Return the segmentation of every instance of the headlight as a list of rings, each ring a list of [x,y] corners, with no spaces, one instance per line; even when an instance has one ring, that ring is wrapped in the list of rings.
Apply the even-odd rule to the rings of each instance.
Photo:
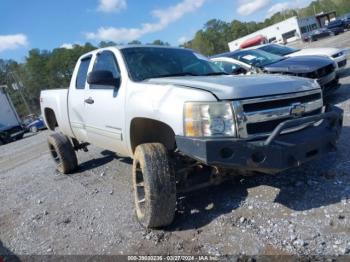
[[[336,58],[342,56],[343,56],[344,53],[342,52],[340,52],[336,54],[331,57]]]
[[[312,88],[317,89],[321,89],[321,87],[319,83],[318,84],[318,80],[314,80],[312,84]]]
[[[235,123],[233,115],[233,111],[230,103],[226,102],[209,102],[205,103],[199,102],[189,102],[184,104],[184,132],[185,136],[196,137],[223,136],[236,136]]]

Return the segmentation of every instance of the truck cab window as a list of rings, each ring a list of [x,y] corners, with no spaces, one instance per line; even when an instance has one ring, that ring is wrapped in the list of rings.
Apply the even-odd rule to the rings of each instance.
[[[76,89],[85,89],[85,85],[87,77],[87,74],[89,66],[91,59],[91,57],[89,57],[81,60],[81,61],[77,75],[76,82]]]
[[[113,74],[114,78],[120,78],[120,71],[116,61],[116,59],[114,55],[111,51],[103,51],[97,55],[94,65],[93,70],[94,71],[100,70],[109,71]],[[89,88],[94,89],[99,89],[102,87],[100,86],[92,86]],[[108,87],[103,86],[104,89]],[[108,88],[112,88],[114,87],[110,87]]]

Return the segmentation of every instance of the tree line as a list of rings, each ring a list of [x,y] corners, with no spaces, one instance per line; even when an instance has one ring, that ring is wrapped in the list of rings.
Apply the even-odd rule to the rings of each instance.
[[[69,86],[70,81],[77,59],[82,55],[97,48],[117,45],[113,42],[104,41],[95,46],[89,42],[83,45],[74,45],[71,49],[63,48],[56,48],[51,51],[35,49],[30,50],[23,63],[19,63],[12,60],[0,60],[0,85],[4,84],[11,86],[14,82],[18,82],[21,89],[33,112],[39,114],[39,96],[41,90],[46,89],[65,88]],[[193,39],[183,44],[182,46],[196,50],[206,55],[211,55],[228,51],[228,42],[232,41],[246,35],[286,19],[293,16],[305,17],[313,15],[322,11],[335,11],[340,15],[350,12],[350,0],[318,0],[313,2],[305,8],[299,9],[292,9],[277,13],[266,19],[262,22],[242,22],[238,20],[227,22],[217,19],[209,20],[201,29],[197,31]],[[8,91],[20,116],[27,116],[29,113],[19,92],[9,87]],[[159,39],[149,44],[162,45],[168,45],[170,44]],[[135,40],[127,44],[141,44],[140,40]]]

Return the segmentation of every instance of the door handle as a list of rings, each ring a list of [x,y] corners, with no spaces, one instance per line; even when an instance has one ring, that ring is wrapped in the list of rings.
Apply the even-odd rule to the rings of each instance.
[[[90,97],[87,99],[83,101],[88,104],[93,104],[94,102],[94,100]]]

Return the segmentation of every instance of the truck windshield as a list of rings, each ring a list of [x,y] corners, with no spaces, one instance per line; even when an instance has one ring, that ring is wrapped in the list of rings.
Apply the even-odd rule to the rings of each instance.
[[[230,57],[252,66],[259,67],[263,67],[267,65],[275,63],[284,59],[282,56],[277,55],[266,52],[262,50],[242,50],[244,51],[240,51],[232,53],[228,56]]]
[[[221,68],[217,66],[204,56],[187,49],[166,48],[150,47],[129,47],[121,50],[128,68],[130,76],[134,81],[141,81],[152,78],[183,76],[202,76],[226,74]]]
[[[259,48],[259,49],[273,54],[278,55],[284,56],[299,51],[299,49],[297,49],[285,46],[274,44],[269,44],[271,45],[267,45],[260,47]]]

